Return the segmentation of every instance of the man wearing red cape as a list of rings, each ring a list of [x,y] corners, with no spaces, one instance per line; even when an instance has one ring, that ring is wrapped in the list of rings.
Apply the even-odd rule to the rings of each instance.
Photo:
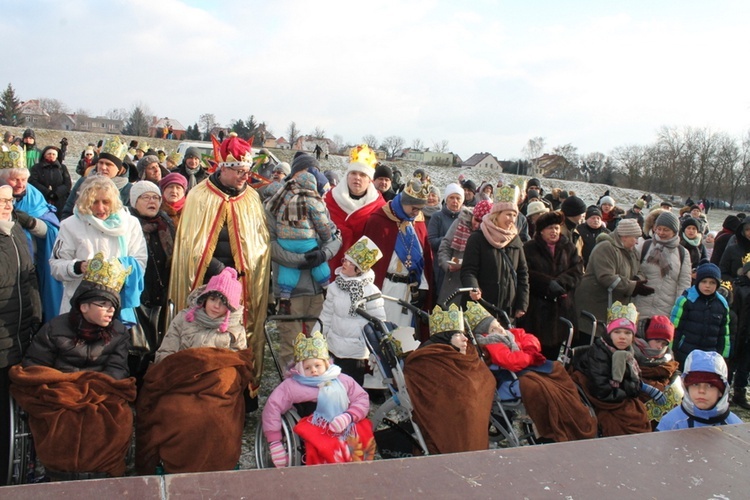
[[[266,314],[270,271],[269,233],[262,204],[256,190],[249,187],[247,181],[251,177],[252,159],[251,145],[233,133],[219,145],[215,143],[216,168],[207,179],[190,190],[186,199],[180,224],[175,237],[169,296],[177,311],[187,307],[187,298],[191,291],[205,283],[228,266],[236,269],[243,288],[244,325],[248,338],[247,346],[255,352],[254,383],[249,394],[255,398],[260,383],[264,343],[263,326]]]

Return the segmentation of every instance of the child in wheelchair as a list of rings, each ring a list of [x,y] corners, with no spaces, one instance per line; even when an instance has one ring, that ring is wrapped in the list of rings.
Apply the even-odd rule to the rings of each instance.
[[[326,340],[320,332],[315,332],[309,339],[301,332],[295,340],[294,353],[295,364],[288,373],[284,381],[270,394],[262,413],[262,428],[269,445],[272,461],[276,467],[287,467],[288,463],[288,453],[281,441],[282,437],[282,417],[294,404],[313,401],[317,402],[315,412],[299,421],[293,430],[305,441],[306,456],[305,465],[373,460],[375,452],[375,444],[371,424],[367,417],[369,410],[369,398],[363,388],[331,362]]]
[[[479,346],[488,356],[492,371],[498,383],[498,397],[501,403],[520,399],[534,424],[537,442],[561,442],[596,437],[597,429],[596,420],[579,396],[578,390],[561,363],[548,361],[542,353],[540,342],[537,337],[519,328],[505,329],[481,304],[469,301],[467,305],[466,318]]]
[[[335,270],[336,278],[328,287],[320,318],[324,335],[335,364],[341,368],[342,373],[351,376],[359,385],[363,385],[369,352],[362,333],[363,328],[369,321],[357,313],[357,308],[363,298],[373,296],[381,292],[374,283],[375,275],[371,268],[382,256],[382,251],[370,240],[365,235],[346,251],[341,266]],[[383,298],[377,298],[365,302],[363,306],[368,314],[385,322],[386,318]]]

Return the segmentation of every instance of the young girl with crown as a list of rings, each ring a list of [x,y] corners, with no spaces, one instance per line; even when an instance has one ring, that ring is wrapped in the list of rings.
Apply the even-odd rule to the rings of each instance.
[[[373,460],[375,451],[375,443],[371,424],[367,417],[369,410],[369,398],[363,388],[331,362],[326,341],[321,332],[316,332],[308,339],[302,332],[296,338],[294,348],[295,366],[288,371],[287,377],[269,396],[262,414],[262,426],[264,434],[269,443],[273,463],[277,467],[287,467],[288,455],[281,441],[282,435],[281,417],[295,404],[307,402],[317,402],[315,412],[299,421],[294,430],[306,443],[306,465]]]

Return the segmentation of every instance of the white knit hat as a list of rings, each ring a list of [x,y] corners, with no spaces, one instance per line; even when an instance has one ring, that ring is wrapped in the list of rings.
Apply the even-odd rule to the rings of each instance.
[[[463,189],[459,184],[455,183],[451,183],[446,187],[445,191],[445,195],[444,199],[447,199],[449,195],[455,194],[459,195],[462,203],[464,202],[465,193]]]
[[[161,198],[162,194],[158,186],[152,182],[146,180],[142,180],[133,184],[130,191],[130,206],[135,207],[137,199],[142,195],[149,192],[152,192],[156,194]]]

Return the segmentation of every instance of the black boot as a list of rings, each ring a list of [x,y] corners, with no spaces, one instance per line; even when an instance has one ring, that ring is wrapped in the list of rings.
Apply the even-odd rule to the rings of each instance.
[[[750,410],[750,401],[748,401],[746,392],[746,388],[734,387],[734,394],[732,399],[732,403],[746,410]]]

